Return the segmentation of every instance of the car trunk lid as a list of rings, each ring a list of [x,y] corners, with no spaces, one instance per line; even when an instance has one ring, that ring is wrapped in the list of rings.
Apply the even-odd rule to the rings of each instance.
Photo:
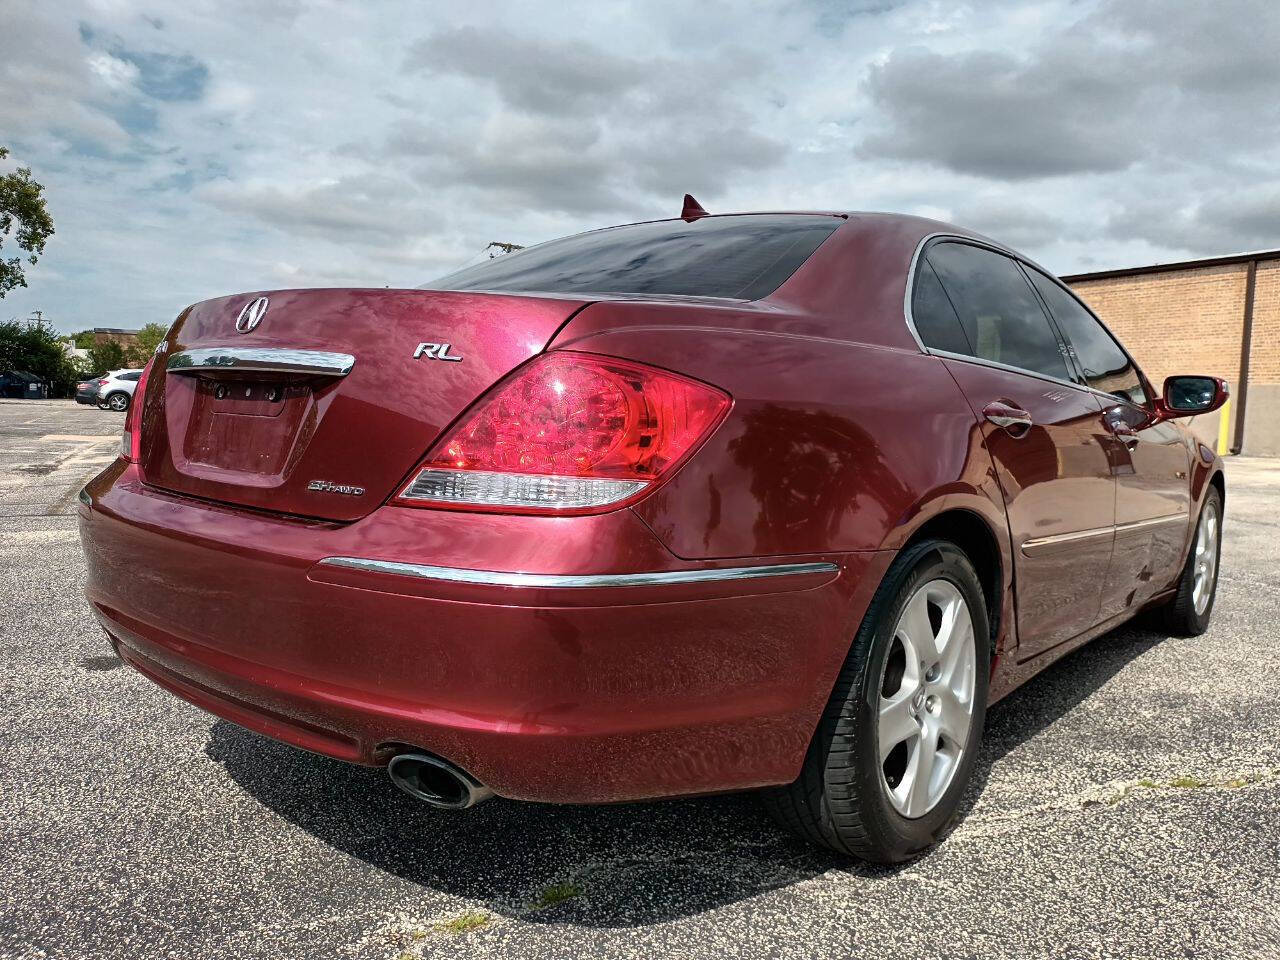
[[[500,378],[542,350],[558,329],[586,300],[456,292],[373,289],[313,289],[244,294],[200,303],[182,313],[159,350],[142,411],[142,472],[146,483],[171,491],[240,506],[337,521],[357,520],[385,501],[445,427]]]

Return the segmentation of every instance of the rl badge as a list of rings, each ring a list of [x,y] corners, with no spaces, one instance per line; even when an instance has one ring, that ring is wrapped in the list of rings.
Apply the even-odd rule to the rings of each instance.
[[[450,354],[451,345],[447,343],[420,343],[414,353],[414,359],[425,357],[429,359],[448,361],[461,362],[463,357]]]

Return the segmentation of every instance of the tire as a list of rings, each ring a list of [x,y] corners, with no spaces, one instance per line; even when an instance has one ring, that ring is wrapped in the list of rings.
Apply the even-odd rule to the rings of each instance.
[[[1203,503],[1187,559],[1179,579],[1175,595],[1161,610],[1163,625],[1170,633],[1180,636],[1197,636],[1205,632],[1209,624],[1215,602],[1220,556],[1223,512],[1221,495],[1217,488],[1211,485]]]
[[[800,775],[794,783],[765,792],[764,804],[777,821],[800,837],[842,853],[878,863],[898,863],[917,857],[940,839],[952,823],[975,764],[984,722],[990,663],[989,621],[981,583],[968,557],[954,543],[930,539],[909,547],[895,559],[867,610],[807,752]],[[931,642],[943,633],[942,612],[961,599],[973,629],[952,634],[958,645],[944,645],[938,664],[954,649],[949,675],[930,676],[926,667],[913,667],[911,636],[922,633],[919,617],[903,617],[910,601],[919,602],[922,594]],[[935,781],[911,777],[912,766],[931,737],[938,756],[950,761]],[[945,714],[949,731],[959,732],[957,717],[966,709],[960,698],[951,695],[945,713],[940,704],[956,686],[968,690],[968,725],[962,746],[938,726]],[[890,731],[890,717],[898,718],[897,733],[913,729],[880,759],[881,707],[887,707],[885,730]],[[909,788],[919,780],[923,798]],[[886,748],[899,734],[889,732]]]
[[[114,392],[106,397],[104,408],[117,412],[123,412],[127,411],[130,404],[131,398],[127,393],[121,392]]]

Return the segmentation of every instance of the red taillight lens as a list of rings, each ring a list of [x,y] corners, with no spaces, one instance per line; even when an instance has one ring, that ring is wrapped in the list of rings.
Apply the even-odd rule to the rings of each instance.
[[[633,499],[697,448],[723,418],[732,403],[728,395],[706,384],[633,362],[570,352],[558,352],[540,356],[489,392],[436,445],[398,500],[400,504],[530,512],[586,512]]]
[[[125,459],[137,463],[140,457],[140,448],[142,407],[149,375],[154,361],[154,357],[147,361],[140,375],[124,421],[121,442],[121,454]]]
[[[101,386],[107,385],[109,383],[109,379],[99,379],[97,382],[98,385]]]

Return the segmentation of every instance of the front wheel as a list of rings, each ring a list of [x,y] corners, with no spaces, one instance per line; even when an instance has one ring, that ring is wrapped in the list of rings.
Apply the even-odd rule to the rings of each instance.
[[[795,782],[766,793],[766,807],[785,826],[807,839],[874,862],[893,863],[916,857],[939,839],[955,816],[975,762],[984,722],[990,659],[989,622],[981,583],[968,557],[953,543],[933,539],[909,547],[895,560],[868,609]]]
[[[1172,633],[1183,636],[1196,636],[1204,633],[1208,626],[1215,601],[1220,557],[1222,520],[1223,513],[1221,493],[1211,485],[1204,501],[1189,554],[1178,582],[1176,593],[1163,609],[1165,625]]]

